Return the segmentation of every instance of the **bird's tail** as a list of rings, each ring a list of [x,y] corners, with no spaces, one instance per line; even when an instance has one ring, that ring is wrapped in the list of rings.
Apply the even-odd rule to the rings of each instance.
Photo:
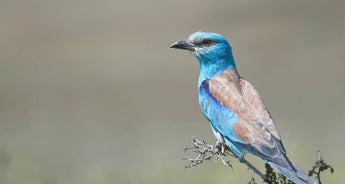
[[[298,167],[292,163],[288,160],[287,161],[291,164],[289,164],[291,167],[282,166],[278,164],[272,162],[268,162],[270,166],[278,171],[282,174],[287,178],[293,182],[297,184],[316,184],[307,174]]]

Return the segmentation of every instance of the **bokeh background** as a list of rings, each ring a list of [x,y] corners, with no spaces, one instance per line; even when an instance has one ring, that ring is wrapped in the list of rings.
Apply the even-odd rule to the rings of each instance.
[[[256,87],[273,115],[291,159],[304,170],[309,169],[318,158],[317,150],[321,150],[323,158],[335,168],[335,173],[322,175],[324,183],[344,183],[345,160],[345,0],[245,1],[241,0],[227,1],[194,0],[186,1],[147,0],[143,1],[125,0],[0,0],[0,183],[5,184],[125,184],[140,183],[144,184],[159,183],[246,183],[254,174],[233,160],[234,169],[225,168],[219,163],[209,162],[193,169],[185,169],[186,162],[180,158],[189,155],[182,150],[192,143],[191,139],[193,135],[210,143],[216,142],[208,123],[200,112],[197,100],[197,82],[199,65],[190,53],[168,48],[170,44],[198,30],[217,32],[227,37],[231,43],[240,73]],[[261,169],[262,161],[251,158]]]

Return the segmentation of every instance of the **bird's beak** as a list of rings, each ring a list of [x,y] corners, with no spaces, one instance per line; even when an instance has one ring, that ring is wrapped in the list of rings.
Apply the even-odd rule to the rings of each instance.
[[[191,43],[189,43],[185,40],[181,40],[179,41],[178,41],[174,43],[169,47],[171,48],[180,49],[192,51],[195,51],[196,45],[195,45]]]

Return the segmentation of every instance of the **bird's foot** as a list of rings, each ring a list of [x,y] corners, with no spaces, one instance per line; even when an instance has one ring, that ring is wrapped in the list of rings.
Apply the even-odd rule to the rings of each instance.
[[[229,147],[223,142],[221,142],[217,141],[215,145],[215,147],[219,153],[223,154],[223,156],[228,149],[229,151]]]

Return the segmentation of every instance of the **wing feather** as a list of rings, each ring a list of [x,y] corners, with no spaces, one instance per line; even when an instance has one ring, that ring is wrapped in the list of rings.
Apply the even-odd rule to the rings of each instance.
[[[212,95],[219,103],[235,112],[239,117],[239,121],[234,126],[234,133],[242,140],[251,146],[256,149],[257,154],[262,154],[267,156],[280,155],[281,151],[285,154],[285,150],[281,142],[277,128],[275,126],[270,114],[264,104],[259,94],[249,82],[238,76],[237,71],[233,70],[228,70],[221,75],[210,80],[209,83],[209,89]]]

